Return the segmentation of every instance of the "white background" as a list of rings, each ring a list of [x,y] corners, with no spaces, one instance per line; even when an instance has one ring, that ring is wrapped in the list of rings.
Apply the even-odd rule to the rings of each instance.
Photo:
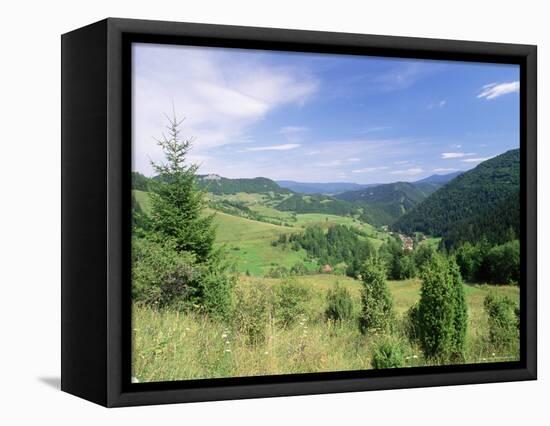
[[[548,367],[550,301],[548,287],[549,269],[545,263],[549,254],[548,202],[549,158],[547,119],[550,113],[547,78],[550,74],[548,14],[544,1],[425,1],[421,0],[371,1],[226,0],[166,1],[51,1],[2,2],[0,89],[0,172],[1,176],[0,211],[0,424],[148,424],[167,425],[171,423],[204,424],[354,424],[437,425],[492,424],[500,425],[548,424],[550,381]],[[109,16],[334,31],[538,44],[539,52],[539,298],[539,381],[533,382],[236,401],[107,410],[59,391],[60,327],[60,34]]]

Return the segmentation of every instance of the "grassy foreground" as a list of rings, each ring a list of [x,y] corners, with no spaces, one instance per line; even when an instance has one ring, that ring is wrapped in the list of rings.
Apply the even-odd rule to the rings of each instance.
[[[133,315],[133,375],[143,382],[176,380],[352,370],[371,369],[372,347],[385,336],[361,335],[354,320],[340,325],[325,321],[326,292],[338,282],[349,290],[353,296],[355,313],[360,309],[359,295],[361,286],[359,282],[350,278],[332,275],[311,275],[298,278],[299,283],[311,289],[304,315],[300,316],[294,324],[287,328],[280,327],[271,320],[267,325],[267,337],[264,343],[253,345],[231,325],[214,321],[204,316],[167,310],[159,311],[146,307],[135,305]],[[488,330],[487,318],[483,308],[484,297],[491,291],[508,296],[517,303],[519,299],[519,287],[507,286],[464,285],[469,312],[469,325],[467,338],[466,363],[477,363],[515,360],[519,355],[518,348],[493,348],[487,341]],[[401,341],[404,351],[405,366],[411,367],[430,364],[423,356],[419,348],[407,340],[403,331],[403,313],[420,298],[420,282],[416,280],[389,281],[399,325],[393,338]],[[242,276],[238,284],[239,290],[245,293],[254,286],[264,285],[272,288],[280,284],[280,280]]]

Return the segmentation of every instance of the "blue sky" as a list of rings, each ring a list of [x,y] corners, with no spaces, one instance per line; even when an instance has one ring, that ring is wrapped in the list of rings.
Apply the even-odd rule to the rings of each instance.
[[[171,113],[173,103],[178,117],[185,117],[181,135],[195,138],[190,160],[200,165],[199,173],[215,173],[228,177],[263,177],[311,182],[342,182],[375,183],[417,180],[430,175],[470,169],[486,159],[519,146],[519,66],[505,65],[280,52],[143,44],[134,44],[133,52],[133,169],[151,176],[150,160],[161,161],[162,155],[153,138],[161,135],[166,123],[164,113]]]

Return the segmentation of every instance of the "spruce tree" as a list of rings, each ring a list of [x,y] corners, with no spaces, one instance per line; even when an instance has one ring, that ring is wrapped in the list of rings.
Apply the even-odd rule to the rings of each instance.
[[[393,301],[386,283],[386,273],[383,261],[377,256],[371,256],[365,261],[361,270],[362,286],[361,295],[362,309],[359,321],[360,330],[364,334],[371,330],[383,332],[388,330],[391,326],[394,319],[393,306]]]
[[[468,316],[462,281],[459,269],[454,260],[441,255],[435,255],[422,271],[422,281],[421,294],[417,316],[419,337],[422,348],[427,358],[437,358],[441,360],[451,360],[456,361],[462,359],[464,354],[467,324]]]
[[[206,203],[204,192],[198,189],[196,182],[196,174],[198,166],[194,164],[187,164],[187,156],[192,146],[193,138],[180,138],[180,127],[183,120],[178,121],[174,112],[173,118],[168,117],[167,133],[163,133],[162,138],[156,140],[165,155],[165,162],[161,163],[150,162],[157,175],[153,182],[153,192],[151,196],[151,223],[152,231],[164,238],[173,239],[177,251],[193,253],[199,263],[207,262],[214,250],[213,245],[215,237],[215,229],[213,225],[213,215],[205,215],[204,210]]]

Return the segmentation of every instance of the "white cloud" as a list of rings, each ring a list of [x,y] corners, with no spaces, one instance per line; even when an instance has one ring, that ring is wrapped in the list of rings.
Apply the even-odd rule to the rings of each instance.
[[[349,163],[351,163],[360,162],[361,160],[362,159],[355,157],[351,157],[353,158],[349,158],[345,160]]]
[[[469,156],[475,155],[475,153],[452,152],[444,152],[446,153],[441,153],[441,158],[446,159],[461,158]]]
[[[282,144],[280,145],[267,146],[259,147],[254,147],[246,148],[244,151],[250,152],[255,151],[284,151],[288,150],[295,149],[301,146],[300,144]]]
[[[484,98],[488,100],[494,99],[503,95],[513,93],[519,92],[520,86],[519,81],[511,81],[513,82],[499,83],[491,83],[483,86],[481,92],[478,94],[477,98]]]
[[[408,164],[409,162],[409,160],[401,160],[399,161],[395,161],[394,164],[397,165],[401,165]]]
[[[384,166],[381,166],[377,167],[367,167],[359,169],[352,170],[352,173],[369,173],[384,170],[388,169],[388,167]]]
[[[320,162],[319,162],[314,165],[321,167],[336,167],[341,165],[344,163],[340,160],[330,160],[332,161]]]
[[[279,129],[279,133],[283,135],[287,141],[292,142],[302,142],[304,138],[304,134],[308,132],[308,128],[304,126],[286,126]]]
[[[487,160],[491,158],[492,157],[481,157],[477,158],[471,158],[460,160],[463,162],[473,163],[476,162],[482,162]]]
[[[133,54],[134,59],[133,92],[133,124],[134,144],[133,169],[146,173],[150,172],[149,158],[157,162],[163,158],[161,150],[153,141],[165,128],[166,122],[163,113],[170,112],[173,103],[178,116],[187,118],[181,127],[182,137],[195,136],[193,152],[203,153],[214,147],[247,141],[247,130],[276,108],[292,106],[301,107],[317,92],[320,83],[308,70],[296,67],[267,64],[263,62],[263,57],[254,52],[241,51],[228,54],[224,49],[146,44],[135,44]]]
[[[443,173],[456,171],[459,169],[453,168],[436,168],[432,170],[435,173]]]
[[[405,170],[399,170],[390,172],[390,174],[397,175],[406,175],[411,176],[419,174],[425,171],[421,168],[417,167],[414,168],[410,168]]]
[[[432,109],[437,107],[439,108],[443,108],[447,103],[447,101],[445,100],[441,100],[438,102],[429,104],[428,107],[428,109]]]

